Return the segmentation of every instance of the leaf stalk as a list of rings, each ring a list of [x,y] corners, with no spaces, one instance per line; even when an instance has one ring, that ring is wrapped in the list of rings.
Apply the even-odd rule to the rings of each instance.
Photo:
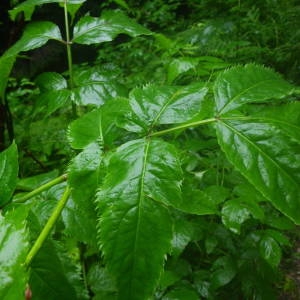
[[[13,200],[14,203],[23,203],[27,201],[29,199],[37,195],[46,190],[47,190],[53,186],[58,184],[66,180],[68,175],[64,174],[50,181],[45,184],[40,186],[32,191],[21,197]]]
[[[70,188],[67,186],[61,199],[60,199],[51,215],[34,244],[27,255],[24,264],[27,269],[42,246],[47,237],[52,229],[56,223],[62,211],[66,204],[71,192]]]

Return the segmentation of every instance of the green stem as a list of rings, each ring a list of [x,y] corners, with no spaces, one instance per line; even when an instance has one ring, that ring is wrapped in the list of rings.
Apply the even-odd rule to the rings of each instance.
[[[70,39],[69,21],[68,17],[67,4],[67,0],[65,0],[64,3],[64,16],[65,22],[66,42],[67,56],[69,75],[69,88],[72,89],[74,88],[73,67],[72,60],[72,54],[71,47],[72,43]],[[72,103],[72,108],[73,116],[76,117],[77,113],[76,109],[76,105],[73,101]]]
[[[28,268],[36,254],[37,254],[52,229],[56,223],[62,211],[66,204],[71,192],[69,186],[67,186],[62,197],[58,203],[57,204],[55,208],[43,229],[35,242],[33,246],[28,253],[24,263],[25,267]]]
[[[211,119],[207,119],[198,121],[185,124],[174,127],[167,129],[151,133],[152,134],[149,134],[150,137],[157,136],[159,136],[174,132],[180,130],[186,129],[191,127],[195,127],[197,126],[206,124],[211,123],[217,121],[217,119],[215,118],[209,118]]]
[[[58,184],[66,180],[68,175],[64,174],[52,180],[45,184],[40,186],[32,191],[21,197],[13,200],[14,203],[22,203],[46,190],[47,190],[53,186]]]

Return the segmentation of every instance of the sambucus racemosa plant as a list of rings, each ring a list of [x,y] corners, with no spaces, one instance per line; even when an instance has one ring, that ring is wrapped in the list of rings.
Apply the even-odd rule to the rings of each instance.
[[[30,23],[19,41],[0,58],[0,95],[4,99],[7,80],[18,53],[41,47],[51,39],[65,44],[69,67],[67,75],[52,72],[39,75],[36,82],[40,89],[35,110],[48,116],[61,108],[72,106],[74,117],[84,105],[89,109],[68,125],[69,145],[79,153],[70,162],[66,174],[53,179],[53,173],[42,175],[38,181],[51,180],[26,194],[12,197],[17,185],[18,168],[17,147],[14,143],[0,154],[1,205],[3,209],[0,224],[1,299],[21,299],[28,282],[35,299],[89,299],[88,292],[92,293],[95,299],[179,299],[215,298],[219,288],[231,283],[239,272],[243,274],[242,291],[248,297],[259,292],[250,288],[243,270],[252,257],[245,249],[258,247],[260,258],[273,270],[278,266],[281,256],[281,245],[288,245],[288,239],[280,232],[269,228],[268,214],[273,215],[268,202],[295,224],[300,224],[299,180],[300,168],[299,102],[293,101],[293,95],[299,91],[270,69],[253,64],[233,67],[219,73],[213,83],[196,80],[188,84],[174,85],[175,79],[190,69],[197,67],[200,60],[184,57],[170,61],[168,72],[167,85],[153,83],[134,88],[128,93],[126,87],[118,83],[112,71],[96,66],[72,66],[72,45],[76,43],[90,45],[113,40],[117,35],[123,33],[133,37],[153,34],[118,11],[104,12],[100,18],[85,16],[75,24],[71,35],[68,14],[74,15],[84,0],[65,1],[53,0],[27,0],[11,11],[12,18],[21,10],[29,18],[34,6],[46,3],[61,3],[65,12],[66,39],[63,39],[58,26],[50,22]],[[236,234],[241,234],[241,225],[252,217],[253,221],[266,226],[265,230],[253,230],[241,243],[243,255],[231,244],[228,248],[232,253],[220,256],[214,261],[208,273],[184,271],[192,276],[192,283],[175,285],[182,277],[167,264],[173,261],[178,267],[183,263],[178,259],[191,240],[195,244],[202,239],[199,230],[206,234],[205,249],[210,255],[221,241],[220,230],[230,245],[232,239],[224,228],[218,229],[218,221],[207,220],[205,216],[220,217],[225,227]],[[208,149],[213,154],[225,155],[222,172],[218,169],[213,172],[223,177],[213,184],[202,176],[210,172],[195,154]],[[62,197],[59,201],[39,201],[40,194],[51,187],[48,198]],[[229,180],[224,184],[226,175],[238,177],[237,190],[232,187]],[[233,175],[231,165],[243,176]],[[55,236],[46,239],[56,225]],[[209,236],[210,226],[216,228],[214,235]],[[189,147],[187,142],[194,139],[198,141]],[[41,212],[46,209],[52,211],[50,216]],[[212,152],[208,140],[217,149]],[[290,221],[282,221],[289,228]],[[87,263],[88,258],[94,260],[92,264]],[[58,220],[62,214],[62,225]]]

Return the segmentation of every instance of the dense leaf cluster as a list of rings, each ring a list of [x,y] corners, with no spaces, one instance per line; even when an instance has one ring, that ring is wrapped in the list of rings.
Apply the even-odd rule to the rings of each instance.
[[[199,15],[203,5],[211,5],[211,0],[196,4],[192,1],[147,1],[143,4],[120,0],[103,3],[101,16],[79,15],[85,0],[26,0],[9,12],[12,19],[23,13],[26,20],[31,21],[35,10],[44,5],[55,4],[64,12],[64,31],[52,21],[29,22],[21,38],[0,57],[0,103],[10,103],[15,120],[16,139],[0,153],[0,298],[8,300],[28,298],[39,299],[122,299],[126,300],[157,299],[275,299],[284,281],[280,272],[281,255],[291,247],[289,232],[294,232],[300,223],[300,118],[299,89],[270,68],[255,63],[237,64],[217,53],[199,51],[199,45],[213,45],[216,39],[221,44],[223,35],[216,32],[217,28],[230,32],[235,25],[219,20],[213,25],[210,21],[203,26],[186,24],[185,30],[175,36],[173,18],[180,15],[180,9],[194,9]],[[24,79],[19,86],[9,77],[19,56],[46,45],[50,40],[65,47],[68,69],[64,72],[44,72],[35,77],[33,83]],[[77,44],[96,48],[99,54],[95,61],[75,65],[73,59],[73,49]],[[225,9],[237,9],[233,1],[217,1]],[[169,32],[164,30],[161,21],[170,24]],[[131,14],[148,28],[139,24],[126,14]],[[113,4],[123,9],[106,10]],[[249,20],[256,11],[249,11]],[[239,13],[244,12],[239,4]]]

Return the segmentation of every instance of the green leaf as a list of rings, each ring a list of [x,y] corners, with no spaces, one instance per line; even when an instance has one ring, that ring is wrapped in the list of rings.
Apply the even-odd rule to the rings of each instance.
[[[61,35],[58,26],[53,23],[45,21],[39,22],[33,22],[27,25],[21,38],[10,48],[0,57],[0,70],[1,68],[0,77],[0,98],[4,99],[4,95],[7,83],[8,78],[16,58],[19,52],[31,50],[40,47],[48,42],[48,40],[53,39],[61,41]]]
[[[73,42],[81,44],[96,44],[104,42],[111,41],[118,35],[122,33],[134,37],[141,35],[150,35],[151,31],[138,24],[133,20],[129,18],[125,15],[119,11],[106,11],[102,14],[101,18],[97,18],[88,16],[83,17],[75,26],[73,36]]]
[[[60,32],[59,27],[55,24],[51,22],[45,21],[41,21],[39,22],[35,22],[29,23],[26,27],[22,36],[14,45],[5,52],[3,56],[6,57],[14,56],[21,52],[32,50],[40,47],[47,43],[51,39],[62,41],[61,33]]]
[[[0,58],[0,71],[1,69],[0,76],[0,103],[1,103],[5,96],[5,92],[8,80],[10,74],[16,58],[16,54],[11,56],[6,57],[2,56]]]
[[[131,131],[136,131],[138,132],[143,131],[147,132],[155,126],[162,124],[167,124],[182,123],[188,121],[198,114],[201,109],[208,90],[203,83],[198,83],[182,87],[161,86],[149,85],[142,88],[137,88],[132,91],[129,96],[129,102],[134,114],[131,117],[131,124],[125,126],[125,128]]]
[[[116,293],[116,285],[114,280],[107,270],[99,265],[97,264],[93,264],[95,265],[92,265],[88,272],[87,277],[87,282],[92,291],[95,295],[105,292]]]
[[[199,60],[198,58],[190,57],[180,57],[182,58],[175,59],[170,63],[168,67],[167,80],[168,83],[172,83],[179,75],[192,69],[193,71],[193,68],[196,74],[196,70],[195,69],[199,62]]]
[[[220,74],[217,78],[214,85],[214,89],[216,108],[216,114],[221,115],[238,108],[246,103],[263,102],[273,99],[280,99],[285,97],[293,92],[293,86],[280,77],[281,76],[270,69],[261,66],[250,64],[244,67],[240,66],[234,67]]]
[[[74,121],[70,124],[68,132],[68,136],[71,146],[75,149],[82,149],[89,144],[97,141],[99,144],[104,145],[110,146],[114,139],[120,135],[122,131],[114,126],[118,118],[123,112],[128,110],[128,106],[126,102],[121,99],[115,99],[117,100],[108,101],[105,105],[86,114]]]
[[[119,83],[116,76],[113,72],[103,71],[100,67],[96,66],[96,67],[83,68],[79,68],[74,70],[73,77],[75,88],[72,89],[72,101],[80,105],[93,105],[98,107],[102,105],[109,100],[118,97],[127,96],[127,91],[125,87]]]
[[[52,242],[46,241],[35,257],[31,265],[31,271],[29,283],[33,294],[37,299],[41,299],[50,300],[64,298],[62,299],[71,300],[78,299],[76,293],[74,282],[75,281],[77,285],[81,285],[79,275],[75,273],[77,267],[68,264],[60,257],[59,252]],[[73,274],[70,277],[69,274]],[[85,297],[80,299],[86,299]]]
[[[274,238],[268,235],[264,235],[266,236],[263,236],[259,243],[259,249],[262,256],[271,266],[276,267],[279,265],[281,258],[282,254],[280,246],[278,244]]]
[[[41,93],[36,99],[35,108],[35,113],[43,112],[45,118],[58,109],[65,106],[71,102],[70,98],[71,96],[71,92],[68,88],[67,80],[61,75],[57,73],[51,72],[46,72],[39,75],[36,79],[36,83],[40,89]]]
[[[299,198],[300,192],[300,187],[299,183],[300,177],[300,145],[292,138],[286,135],[273,123],[267,120],[261,120],[257,121],[243,118],[235,120],[233,116],[231,120],[219,120],[216,127],[218,140],[228,159],[256,189],[260,191],[275,207],[298,224],[300,224],[300,214],[299,216],[300,204]]]
[[[34,12],[35,6],[42,5],[48,3],[63,3],[66,1],[64,0],[28,0],[19,4],[19,5],[15,7],[11,10],[9,12],[11,19],[15,20],[16,17],[18,13],[23,12],[24,12],[26,21],[30,21],[32,13]],[[85,2],[87,0],[68,0],[68,6],[74,4],[81,4]]]
[[[19,167],[18,162],[18,152],[16,144],[12,143],[7,149],[0,153],[0,207],[6,204],[11,198],[16,186]]]
[[[237,200],[230,200],[225,203],[225,204],[222,209],[222,221],[225,226],[235,233],[240,234],[240,232],[241,224],[245,222],[250,216],[250,211],[245,207],[241,201]]]
[[[229,256],[224,256],[219,258],[214,262],[214,263],[211,270],[212,271],[211,278],[211,284],[214,290],[225,285],[229,283],[235,276],[237,272],[235,263],[233,259]]]
[[[152,140],[142,139],[128,142],[119,147],[111,157],[107,166],[108,174],[98,195],[98,208],[101,215],[99,222],[99,233],[101,248],[108,266],[117,281],[119,299],[147,299],[152,293],[158,281],[166,254],[170,248],[172,237],[172,220],[167,209],[161,202],[173,202],[180,198],[180,182],[181,172],[176,155],[175,149],[167,143],[160,140]]]
[[[181,288],[176,288],[167,293],[165,296],[163,296],[162,300],[177,300],[181,299],[188,300],[198,300],[199,298],[199,296],[195,290],[186,288],[184,287],[179,287]]]
[[[28,274],[23,264],[29,249],[29,240],[25,220],[27,216],[27,210],[22,208],[12,210],[6,213],[4,217],[0,214],[0,263],[1,267],[0,272],[0,298],[4,300],[20,299],[24,299],[24,293],[28,276]]]
[[[69,185],[72,189],[72,200],[68,202],[65,209],[62,213],[66,228],[65,229],[65,233],[76,238],[78,240],[95,246],[96,236],[96,217],[94,201],[94,196],[97,188],[101,180],[100,172],[100,168],[102,160],[102,152],[98,144],[93,143],[88,146],[72,160],[68,169],[68,181]]]

